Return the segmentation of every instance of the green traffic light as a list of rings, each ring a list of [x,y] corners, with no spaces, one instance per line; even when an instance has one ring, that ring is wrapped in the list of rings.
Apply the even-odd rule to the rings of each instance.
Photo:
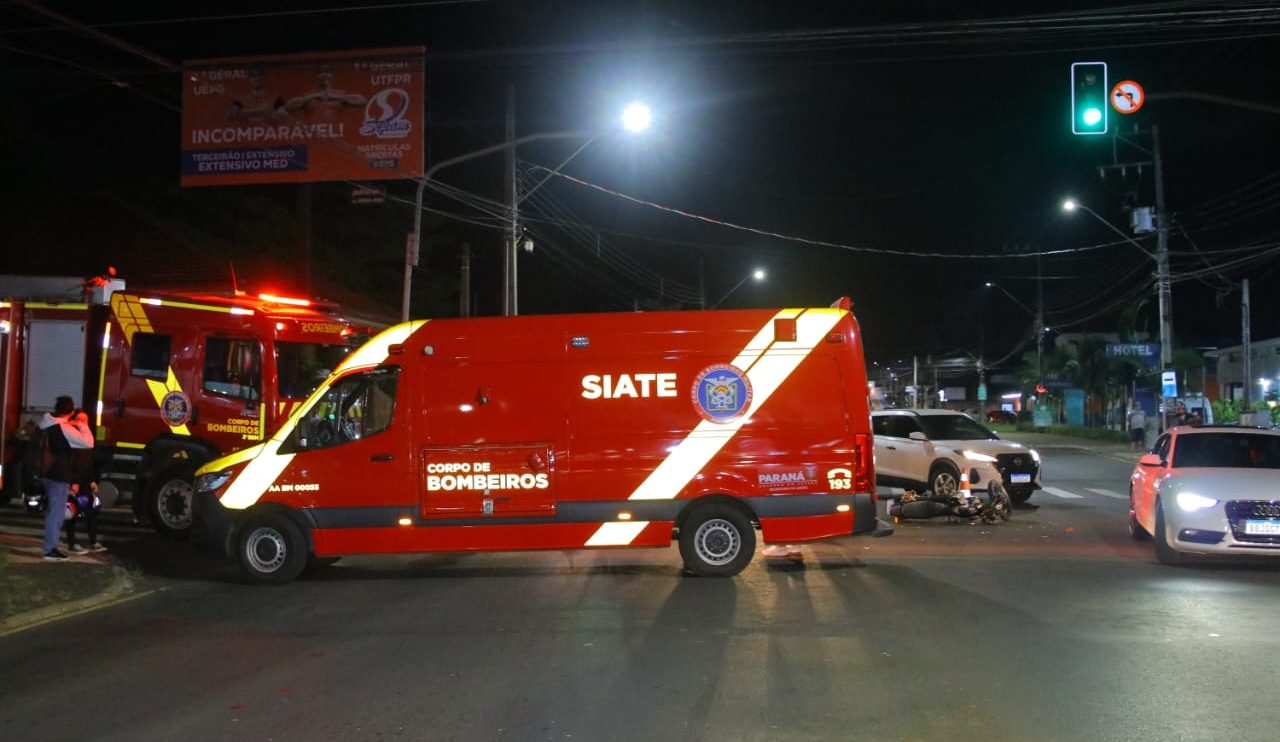
[[[1078,135],[1095,135],[1107,133],[1108,127],[1107,115],[1108,95],[1107,64],[1103,62],[1078,62],[1071,65],[1071,88],[1072,132]]]

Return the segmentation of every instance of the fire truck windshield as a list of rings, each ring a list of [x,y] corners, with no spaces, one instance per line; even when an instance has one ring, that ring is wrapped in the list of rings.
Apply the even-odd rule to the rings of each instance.
[[[305,399],[350,352],[351,348],[345,345],[334,345],[277,341],[275,344],[279,394],[281,398]]]

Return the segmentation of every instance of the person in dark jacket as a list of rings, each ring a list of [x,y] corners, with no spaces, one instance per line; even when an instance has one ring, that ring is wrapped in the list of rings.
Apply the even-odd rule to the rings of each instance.
[[[50,561],[66,561],[69,557],[58,549],[60,534],[65,517],[67,500],[73,478],[71,463],[71,446],[67,436],[73,436],[91,447],[93,437],[87,426],[73,422],[71,416],[75,406],[71,396],[58,396],[52,414],[46,413],[41,419],[38,426],[44,439],[43,445],[48,453],[48,462],[43,471],[46,499],[45,527],[43,547],[44,559]]]

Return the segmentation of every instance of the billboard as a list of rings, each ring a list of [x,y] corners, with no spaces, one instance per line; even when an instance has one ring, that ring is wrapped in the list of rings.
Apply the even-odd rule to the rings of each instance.
[[[181,185],[186,186],[417,178],[422,176],[425,83],[423,46],[354,51],[195,60],[184,62],[182,114]]]

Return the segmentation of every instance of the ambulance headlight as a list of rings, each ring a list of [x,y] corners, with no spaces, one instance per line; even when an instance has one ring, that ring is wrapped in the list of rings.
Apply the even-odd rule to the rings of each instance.
[[[213,492],[220,488],[231,478],[232,474],[231,470],[223,470],[221,471],[203,474],[197,477],[194,483],[194,488],[196,492]]]
[[[961,452],[965,458],[971,461],[990,463],[995,463],[997,460],[995,456],[971,450],[965,450]]]

